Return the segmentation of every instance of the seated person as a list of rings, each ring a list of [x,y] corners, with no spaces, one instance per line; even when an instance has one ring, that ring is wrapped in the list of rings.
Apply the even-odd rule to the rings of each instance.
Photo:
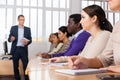
[[[48,51],[50,52],[47,52],[53,54],[58,52],[61,48],[63,45],[62,41],[61,43],[58,36],[58,33],[53,33],[51,37],[52,38],[49,38],[52,42],[53,47],[52,50]],[[40,53],[37,54],[37,56],[41,56],[41,54],[44,54],[40,52]]]
[[[54,48],[49,52],[47,53],[49,54],[54,54],[58,52],[61,48],[63,46],[63,42],[61,42],[59,38],[58,33],[54,33],[56,34],[52,37]],[[46,53],[42,53],[45,54],[46,54]]]
[[[120,53],[120,49],[119,48],[120,48],[120,38],[119,39],[120,31],[119,30],[120,30],[119,28],[120,28],[120,21],[114,27],[116,28],[114,29],[113,34],[115,37],[113,37],[114,39],[113,39],[114,40],[114,51],[113,50],[111,50],[111,57],[114,57],[114,60],[113,60],[115,62],[116,65],[115,66],[110,66],[106,68],[110,71],[117,72],[120,73],[120,57],[119,57],[120,56],[119,53]],[[120,11],[120,0],[112,0],[110,1],[110,0],[108,1],[108,3],[110,7],[112,10]],[[111,48],[111,46],[109,47],[109,52]],[[118,42],[116,43],[116,47],[115,47],[115,42]],[[111,43],[113,44],[112,42]],[[115,40],[115,39],[117,39]],[[118,35],[118,36],[117,36]],[[110,44],[110,43],[109,43]],[[112,48],[113,49],[113,48]],[[109,53],[110,54],[110,53]],[[113,59],[113,58],[112,58]],[[112,61],[112,60],[111,61]]]
[[[73,35],[73,38],[68,49],[64,52],[50,55],[49,57],[54,57],[65,56],[69,56],[78,55],[80,51],[81,52],[82,51],[86,43],[86,42],[88,39],[90,35],[89,33],[83,30],[82,31],[82,27],[80,23],[81,17],[81,15],[79,14],[73,14],[69,16],[69,19],[67,29],[69,33]]]
[[[48,39],[51,44],[50,45],[50,51],[49,49],[48,53],[52,51],[54,47],[53,41],[52,38],[54,37],[54,33],[51,33],[49,37],[49,39]]]
[[[49,57],[53,54],[56,54],[61,53],[66,51],[70,44],[69,36],[70,36],[72,35],[68,33],[67,28],[66,26],[62,26],[59,28],[58,35],[59,39],[63,44],[63,45],[59,50],[59,51],[52,53],[54,52],[49,52],[48,54],[44,53],[41,55],[41,57],[46,58],[51,58]]]
[[[110,36],[110,34],[112,31],[112,26],[107,20],[105,17],[105,13],[102,8],[96,5],[91,5],[90,9],[89,7],[84,8],[81,14],[82,18],[80,22],[82,25],[83,29],[89,32],[90,32],[91,35],[86,43],[85,47],[81,53],[78,55],[81,56],[88,58],[93,58],[101,54],[105,47],[107,43]],[[63,57],[59,57],[50,59],[50,61],[58,62],[67,61],[67,57],[61,56]],[[106,21],[104,22],[106,22],[104,26],[104,24],[102,25],[97,25],[99,24],[103,24],[99,21],[101,21],[101,17],[104,19],[106,19]],[[97,9],[95,11],[94,7],[95,8]],[[92,8],[93,6],[94,8]],[[101,16],[99,16],[100,14]],[[100,11],[97,11],[98,10]],[[101,14],[102,12],[102,15]]]
[[[119,67],[120,63],[120,21],[119,21],[114,25],[113,30],[113,32],[112,32],[106,47],[102,53],[103,54],[101,54],[98,56],[94,58],[90,58],[78,57],[71,57],[67,60],[69,60],[69,66],[74,69],[86,68],[90,67],[88,68],[96,68],[107,67],[108,70],[116,72],[120,72],[120,65]],[[120,0],[108,0],[108,3],[110,7],[110,9],[117,11],[120,11]],[[113,65],[115,66],[110,66]]]

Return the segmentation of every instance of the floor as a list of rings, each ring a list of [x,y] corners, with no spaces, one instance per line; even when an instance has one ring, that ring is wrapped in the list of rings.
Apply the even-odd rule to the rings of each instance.
[[[5,76],[6,75],[0,75],[0,80],[14,80],[14,76],[13,75],[9,75]]]
[[[14,76],[12,75],[0,75],[0,80],[14,80]],[[21,76],[21,80],[24,80],[24,78],[25,77]]]

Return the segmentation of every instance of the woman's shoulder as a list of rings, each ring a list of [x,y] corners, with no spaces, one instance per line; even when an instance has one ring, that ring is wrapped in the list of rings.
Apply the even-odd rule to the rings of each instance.
[[[116,31],[118,31],[119,33],[120,25],[120,21],[118,21],[113,27],[113,32]]]
[[[110,36],[111,32],[109,31],[103,30],[105,31],[103,31],[98,35],[100,36],[96,38],[103,39],[108,39]]]
[[[71,42],[71,40],[69,40],[65,43],[62,44],[64,45],[69,45]]]
[[[72,40],[68,40],[67,44],[70,45],[71,41]]]
[[[120,25],[120,21],[116,22],[117,23],[113,26],[115,27],[119,27]]]
[[[62,46],[63,44],[61,41],[58,45],[58,46]]]
[[[104,30],[101,32],[101,35],[110,35],[112,33],[110,31]]]

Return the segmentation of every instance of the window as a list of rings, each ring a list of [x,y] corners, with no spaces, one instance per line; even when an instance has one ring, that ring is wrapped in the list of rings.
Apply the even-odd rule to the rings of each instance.
[[[82,8],[83,8],[89,5],[96,4],[102,7],[105,11],[107,19],[111,22],[112,26],[113,25],[119,20],[120,20],[120,13],[118,12],[114,12],[110,10],[106,1],[107,0],[81,0],[82,4]]]
[[[67,24],[67,20],[69,13],[70,9],[69,8],[70,4],[70,0],[0,0],[0,24],[0,34],[1,32],[0,38],[5,39],[7,39],[12,25],[14,25],[18,24],[17,19],[17,18],[19,14],[23,14],[25,17],[25,24],[23,25],[30,27],[31,29],[32,36],[34,41],[41,41],[43,39],[47,39],[50,33],[55,32],[57,32],[59,27]]]
[[[6,12],[4,8],[0,8],[0,13],[1,11],[0,16],[0,23],[1,21],[0,26],[0,37],[4,39],[5,38],[6,30],[5,32],[6,22],[6,16],[5,12]]]

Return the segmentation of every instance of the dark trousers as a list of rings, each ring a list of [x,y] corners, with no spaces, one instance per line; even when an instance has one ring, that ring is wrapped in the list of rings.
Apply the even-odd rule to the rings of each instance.
[[[16,47],[15,53],[13,55],[13,62],[14,70],[14,74],[15,80],[21,80],[20,73],[19,72],[19,68],[18,70],[19,66],[19,60],[20,58],[23,64],[24,76],[25,80],[29,80],[27,75],[25,75],[25,71],[28,63],[28,55],[27,51],[25,47]]]

